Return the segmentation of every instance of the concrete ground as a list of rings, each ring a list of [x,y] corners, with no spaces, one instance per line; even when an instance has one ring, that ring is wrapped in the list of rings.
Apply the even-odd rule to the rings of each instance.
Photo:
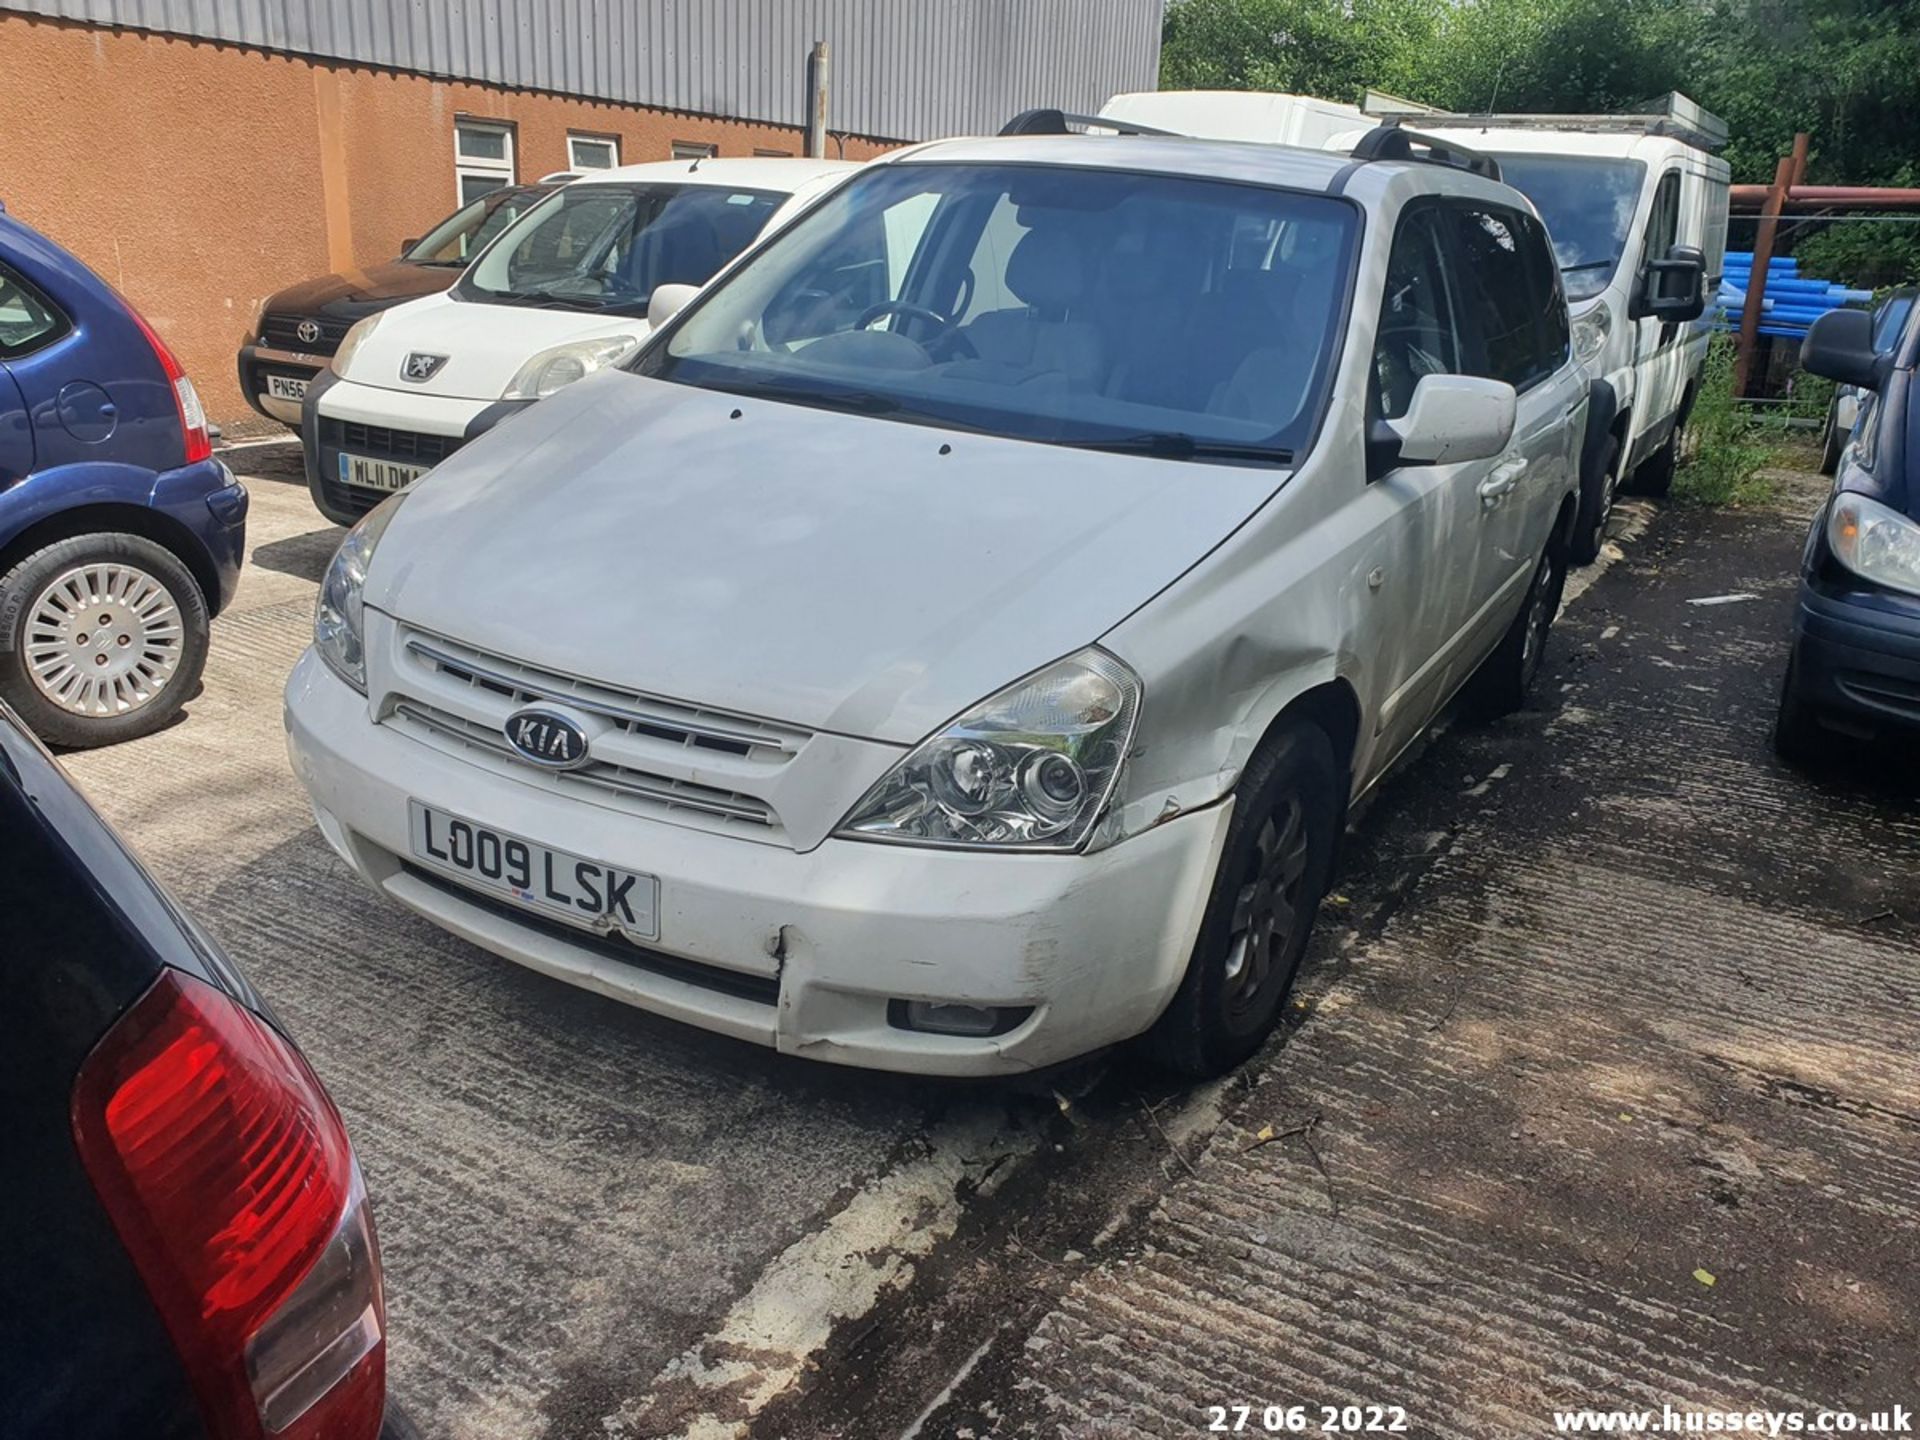
[[[1552,1434],[1550,1410],[1569,1405],[1881,1406],[1920,1399],[1920,1017],[1920,806],[1861,774],[1819,784],[1782,771],[1766,747],[1806,493],[1775,514],[1668,513],[1564,615],[1536,708],[1494,727],[1453,726],[1391,780],[1362,818],[1300,991],[1296,1023],[1239,1077],[1182,1095],[1109,1058],[1015,1086],[916,1085],[791,1061],[684,1029],[547,981],[445,936],[366,894],[314,833],[281,747],[279,686],[308,634],[314,584],[339,535],[310,509],[292,446],[231,451],[254,496],[251,563],[237,607],[217,624],[205,691],[183,722],[144,742],[68,758],[84,787],[270,995],[343,1106],[374,1193],[389,1273],[393,1389],[428,1434],[453,1438],[1204,1435],[1214,1406],[1292,1404],[1403,1405],[1413,1435],[1495,1437]]]

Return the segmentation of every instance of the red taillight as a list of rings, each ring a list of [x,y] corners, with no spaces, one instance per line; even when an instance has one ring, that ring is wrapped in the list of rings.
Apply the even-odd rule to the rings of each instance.
[[[204,982],[169,969],[93,1049],[76,1080],[72,1118],[80,1155],[192,1378],[209,1430],[219,1440],[374,1440],[381,1426],[385,1383],[384,1309],[377,1246],[352,1151],[337,1112],[299,1053],[252,1013]]]
[[[212,455],[211,437],[204,411],[195,389],[171,350],[138,311],[129,305],[128,312],[149,344],[170,385],[185,440],[184,464],[193,464],[207,459]]]

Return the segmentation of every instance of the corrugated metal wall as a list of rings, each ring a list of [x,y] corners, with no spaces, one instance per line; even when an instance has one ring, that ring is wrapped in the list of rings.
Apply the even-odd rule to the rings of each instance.
[[[957,133],[989,133],[1019,109],[1043,103],[1091,111],[1113,92],[1155,88],[1163,0],[8,0],[0,9],[165,32],[496,84],[792,125],[805,124],[805,55],[817,38],[832,43],[832,129],[885,138],[918,139]]]

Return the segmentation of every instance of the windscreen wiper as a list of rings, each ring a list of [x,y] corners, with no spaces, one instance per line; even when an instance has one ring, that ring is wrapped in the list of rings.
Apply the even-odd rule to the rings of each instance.
[[[890,414],[902,408],[901,402],[893,397],[859,389],[816,389],[805,386],[767,381],[742,379],[738,381],[714,380],[713,388],[748,397],[771,399],[872,415]]]
[[[1279,447],[1203,439],[1184,432],[1170,431],[1151,431],[1111,438],[1058,442],[1103,452],[1144,454],[1176,459],[1208,459],[1243,460],[1269,464],[1287,464],[1293,460],[1292,451]]]

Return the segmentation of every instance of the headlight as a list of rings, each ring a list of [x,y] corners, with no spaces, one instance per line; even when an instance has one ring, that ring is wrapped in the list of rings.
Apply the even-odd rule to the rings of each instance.
[[[329,362],[329,368],[337,375],[343,375],[359,347],[369,338],[384,316],[384,312],[376,312],[355,323],[346,333]]]
[[[1610,336],[1612,325],[1610,308],[1602,301],[1572,321],[1572,343],[1576,356],[1584,365],[1591,366],[1598,361]]]
[[[314,621],[314,647],[332,670],[364,695],[366,688],[365,659],[363,641],[363,591],[374,549],[406,495],[404,491],[387,499],[366,515],[348,533],[328,566],[319,590]]]
[[[1089,649],[1054,664],[977,705],[905,757],[854,808],[838,830],[840,836],[928,846],[1063,851],[1078,848],[1101,815],[1117,785],[1139,709],[1140,682],[1124,664],[1098,649]]]
[[[536,354],[517,372],[503,393],[503,399],[538,400],[596,371],[617,365],[633,354],[640,344],[640,337],[625,334],[564,343]]]
[[[1827,527],[1829,544],[1836,558],[1846,569],[1871,582],[1908,593],[1920,594],[1920,526],[1904,515],[1862,495],[1841,492],[1830,505]]]

